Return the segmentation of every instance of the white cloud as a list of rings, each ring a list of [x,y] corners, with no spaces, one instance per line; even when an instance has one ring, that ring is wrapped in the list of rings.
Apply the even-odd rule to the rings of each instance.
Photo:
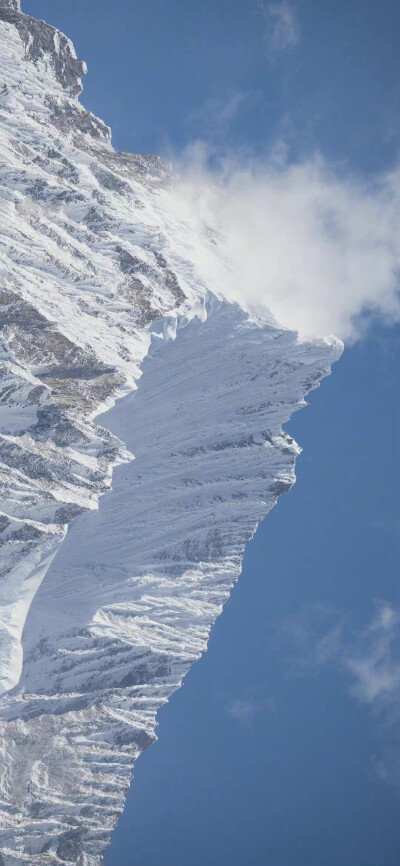
[[[339,670],[347,677],[350,696],[367,705],[377,720],[380,740],[378,759],[373,759],[375,770],[381,778],[400,788],[400,736],[399,732],[400,714],[400,609],[396,609],[390,602],[378,601],[372,621],[362,630],[352,630],[349,623],[330,606],[320,603],[303,607],[296,616],[286,619],[279,627],[276,645],[289,675],[299,675],[320,673],[328,668]]]
[[[376,601],[375,613],[370,623],[362,630],[351,630],[348,620],[331,605],[319,602],[305,606],[295,615],[286,619],[280,623],[277,634],[278,646],[289,652],[286,658],[290,671],[299,674],[319,671],[328,665],[338,666],[351,677],[351,693],[361,701],[373,705],[395,698],[400,700],[400,612],[390,602]]]
[[[187,148],[174,165],[181,179],[169,193],[168,209],[179,223],[181,233],[187,226],[187,248],[204,279],[214,291],[240,303],[256,315],[265,316],[268,309],[278,322],[307,336],[324,336],[335,334],[345,341],[356,339],[365,332],[368,319],[378,315],[387,323],[400,321],[399,273],[400,269],[400,170],[396,169],[370,181],[363,181],[336,171],[320,155],[303,162],[286,164],[283,153],[262,160],[246,153],[221,155],[199,140]]]
[[[351,676],[350,695],[368,706],[378,724],[379,754],[373,760],[374,771],[384,780],[400,790],[400,610],[386,602],[377,602],[375,615],[370,624],[343,647],[341,662],[343,670]]]
[[[353,646],[344,651],[343,664],[353,678],[352,693],[362,701],[379,707],[390,704],[394,701],[400,705],[400,612],[387,602],[379,602],[377,606],[375,617],[367,628],[359,634]]]
[[[260,10],[266,26],[264,36],[264,40],[271,58],[272,59],[277,53],[291,49],[300,41],[300,29],[294,7],[286,0],[279,3],[260,3]]]

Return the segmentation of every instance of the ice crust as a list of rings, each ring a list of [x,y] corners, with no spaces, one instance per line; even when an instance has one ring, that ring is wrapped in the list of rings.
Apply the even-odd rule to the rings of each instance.
[[[0,0],[0,299],[1,331],[0,482],[0,604],[2,697],[0,701],[0,863],[10,866],[72,863],[99,866],[124,802],[135,759],[155,739],[156,712],[180,684],[189,667],[206,649],[209,632],[239,574],[245,545],[262,519],[294,481],[294,463],[300,448],[281,428],[339,357],[341,346],[334,341],[301,342],[295,334],[269,322],[253,321],[243,309],[218,296],[217,287],[206,285],[190,259],[187,227],[176,223],[163,193],[173,181],[170,170],[158,157],[115,153],[107,125],[83,109],[78,100],[85,67],[77,58],[71,42],[48,25],[21,14],[17,0]]]

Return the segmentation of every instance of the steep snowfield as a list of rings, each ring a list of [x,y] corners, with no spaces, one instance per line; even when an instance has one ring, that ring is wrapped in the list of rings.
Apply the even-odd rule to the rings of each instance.
[[[245,544],[280,495],[293,484],[297,445],[280,429],[341,353],[336,341],[305,342],[270,321],[253,321],[243,309],[221,298],[217,286],[207,286],[190,259],[190,229],[176,220],[168,209],[169,168],[156,157],[114,153],[107,126],[83,109],[77,99],[84,65],[76,59],[71,42],[52,28],[20,13],[17,0],[0,0],[0,206],[1,344],[0,475],[1,582],[0,586],[1,674],[0,865],[74,863],[98,866],[122,808],[134,760],[154,739],[156,713],[206,647],[209,631],[239,574]]]

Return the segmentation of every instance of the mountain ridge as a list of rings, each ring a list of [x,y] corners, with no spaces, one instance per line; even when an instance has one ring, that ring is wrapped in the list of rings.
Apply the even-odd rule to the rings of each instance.
[[[70,41],[51,26],[23,14],[16,0],[0,0],[0,38],[4,47],[0,64],[1,206],[1,368],[2,372],[0,514],[2,584],[0,588],[1,665],[4,694],[0,701],[1,750],[0,785],[1,813],[0,848],[5,866],[69,862],[87,866],[99,866],[124,802],[134,760],[155,739],[156,711],[179,686],[189,667],[206,649],[209,631],[240,572],[244,548],[259,522],[294,481],[294,465],[299,448],[281,428],[293,412],[305,405],[304,397],[328,372],[342,349],[335,341],[306,341],[270,322],[255,320],[208,285],[190,258],[186,227],[169,211],[167,191],[174,182],[169,166],[158,157],[114,152],[108,127],[79,104],[80,78],[85,70]]]

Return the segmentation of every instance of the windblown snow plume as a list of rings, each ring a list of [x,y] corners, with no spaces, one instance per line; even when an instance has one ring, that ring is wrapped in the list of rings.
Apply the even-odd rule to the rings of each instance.
[[[259,522],[294,481],[294,464],[299,448],[281,428],[340,355],[341,345],[334,339],[300,340],[295,332],[280,326],[263,308],[256,318],[230,289],[225,275],[228,251],[212,225],[197,238],[192,218],[173,209],[174,183],[169,167],[156,156],[137,156],[113,151],[108,126],[83,109],[78,99],[85,67],[76,57],[71,42],[53,28],[20,12],[18,0],[0,0],[1,254],[1,502],[0,667],[3,696],[0,701],[0,863],[11,866],[71,863],[99,866],[124,802],[136,756],[155,740],[156,711],[179,686],[189,667],[206,649],[209,631],[241,570],[244,548]],[[242,261],[242,273],[254,279],[254,263]],[[195,250],[207,249],[205,268]],[[215,267],[208,272],[212,246]]]
[[[169,208],[177,220],[190,227],[191,257],[209,282],[213,282],[224,295],[255,314],[263,316],[269,311],[282,326],[295,329],[308,338],[335,333],[341,340],[354,341],[364,334],[371,318],[378,317],[387,323],[400,322],[400,168],[368,181],[356,180],[336,171],[319,155],[303,163],[286,164],[284,159],[243,157],[215,152],[200,140],[186,149],[175,162],[181,179],[169,192]],[[218,257],[213,245],[218,238]]]

